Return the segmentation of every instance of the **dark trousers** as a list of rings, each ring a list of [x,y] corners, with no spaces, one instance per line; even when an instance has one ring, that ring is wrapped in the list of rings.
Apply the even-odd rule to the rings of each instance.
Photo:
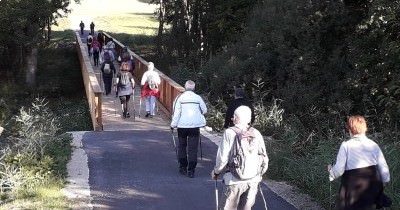
[[[88,50],[88,55],[91,56],[91,44],[87,44]]]
[[[126,96],[122,96],[118,97],[120,98],[120,101],[123,106],[123,112],[124,116],[126,115],[129,110],[129,105],[130,95],[124,95]]]
[[[354,169],[345,171],[341,179],[341,185],[339,195],[339,202],[337,206],[337,210],[365,210],[373,208],[376,200],[378,196],[383,190],[383,185],[380,179],[380,176],[376,166],[369,166],[369,167]]]
[[[97,66],[99,65],[99,52],[95,52],[93,53],[94,65]]]
[[[186,168],[190,171],[192,171],[196,168],[197,162],[197,156],[199,140],[200,130],[199,128],[179,128],[177,129],[178,133],[179,144],[178,151],[179,163],[181,168]]]
[[[105,89],[106,95],[110,94],[111,93],[112,81],[112,76],[103,74],[103,78]]]

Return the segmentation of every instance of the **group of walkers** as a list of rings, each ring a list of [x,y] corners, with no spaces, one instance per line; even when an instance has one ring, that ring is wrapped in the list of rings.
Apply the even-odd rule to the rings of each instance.
[[[226,114],[223,137],[218,146],[214,168],[211,173],[211,178],[217,180],[221,173],[224,184],[220,208],[226,210],[233,210],[237,209],[250,210],[254,204],[259,185],[262,180],[262,175],[267,171],[269,159],[266,150],[264,140],[260,132],[252,126],[255,118],[253,105],[245,97],[245,91],[241,88],[236,88],[233,101],[229,104]],[[384,192],[384,187],[390,180],[389,168],[380,147],[372,140],[366,137],[367,125],[365,118],[358,115],[348,117],[346,124],[351,139],[342,142],[334,165],[328,165],[329,180],[332,181],[337,178],[341,177],[341,184],[336,209],[345,210],[366,210],[391,206],[391,200]],[[197,162],[197,149],[199,142],[200,128],[206,125],[204,115],[207,111],[206,105],[199,95],[194,93],[195,83],[190,80],[185,83],[185,91],[175,99],[173,106],[173,114],[170,126],[172,131],[177,128],[179,141],[178,146],[178,153],[179,173],[193,179]]]
[[[96,36],[94,29],[94,24],[93,21],[90,25],[91,30],[86,40],[89,57],[93,56],[94,66],[100,66],[100,70],[102,73],[102,77],[104,84],[105,95],[111,95],[113,87],[117,97],[119,97],[121,105],[122,112],[121,116],[124,118],[128,118],[131,116],[129,103],[134,94],[135,85],[135,81],[133,77],[134,73],[135,65],[133,57],[126,46],[118,54],[115,48],[115,44],[112,38],[106,43],[106,38],[102,32],[103,31],[99,31]],[[154,64],[150,61],[147,66],[148,70],[143,74],[141,81],[141,96],[145,102],[146,108],[146,117],[152,118],[155,114],[155,110],[156,98],[160,96],[159,94],[160,76],[154,69]],[[84,34],[84,24],[81,20],[80,26],[81,34]],[[120,67],[118,70],[113,63],[116,61],[120,63]]]
[[[228,210],[240,209],[249,210],[253,207],[263,174],[267,171],[269,161],[263,137],[259,131],[252,126],[256,118],[252,104],[245,98],[245,89],[235,87],[234,98],[228,106],[225,117],[223,137],[218,146],[214,167],[211,173],[211,178],[217,180],[221,175],[224,183],[222,198],[221,209]],[[367,124],[364,117],[357,115],[348,117],[346,125],[351,138],[341,143],[335,163],[327,166],[329,181],[341,177],[341,184],[336,209],[345,210],[364,210],[391,206],[391,199],[384,194],[384,187],[390,180],[389,168],[379,145],[366,136]],[[207,113],[207,107],[204,101],[195,91],[195,82],[188,79],[184,85],[185,91],[175,98],[173,105],[173,112],[170,127],[172,132],[177,128],[178,138],[178,144],[177,153],[179,173],[190,178],[194,178],[197,164],[198,148],[200,141],[200,128],[206,126],[205,114]],[[117,59],[121,64],[118,72],[114,66],[115,46],[112,39],[102,49],[104,42],[104,37],[100,37],[103,42],[99,42],[99,35],[91,43],[92,48],[98,48],[101,53],[100,59],[103,61],[100,68],[103,74],[106,95],[110,94],[113,85],[120,100],[123,118],[129,118],[129,100],[134,93],[135,81],[133,77],[134,67],[133,59],[127,48],[123,48]],[[160,94],[159,87],[161,80],[159,74],[154,69],[154,63],[148,62],[147,69],[140,80],[141,90],[141,96],[145,101],[146,117],[151,118],[155,116],[155,103]],[[113,84],[114,74],[116,79]]]

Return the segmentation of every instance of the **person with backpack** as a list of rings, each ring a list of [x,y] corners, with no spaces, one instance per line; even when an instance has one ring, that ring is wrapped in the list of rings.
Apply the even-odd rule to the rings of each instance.
[[[112,38],[107,42],[106,47],[108,50],[112,51],[114,57],[118,56],[117,55],[117,53],[115,49],[115,44],[113,38]]]
[[[100,32],[97,34],[97,39],[100,44],[100,52],[101,52],[103,51],[103,47],[105,42],[105,38],[102,31],[98,31]]]
[[[101,68],[100,67],[103,77],[103,78],[105,89],[106,95],[109,95],[111,92],[112,83],[112,79],[116,71],[115,67],[112,61],[108,59],[109,60],[106,60],[102,63]]]
[[[242,105],[247,106],[251,109],[252,112],[251,117],[251,124],[253,124],[255,119],[254,109],[251,103],[245,97],[245,92],[243,88],[238,88],[235,88],[234,96],[234,100],[229,103],[228,106],[225,117],[224,128],[228,128],[234,126],[233,119],[235,109]]]
[[[79,25],[80,27],[81,35],[83,35],[84,31],[85,24],[84,24],[82,20]]]
[[[91,56],[92,55],[91,51],[92,53],[91,49],[93,40],[93,37],[90,33],[87,38],[87,43],[88,51],[88,55]]]
[[[193,178],[195,174],[195,169],[197,165],[197,156],[200,133],[200,127],[203,127],[207,124],[204,116],[207,112],[206,104],[200,96],[194,93],[195,85],[194,81],[188,80],[185,84],[185,92],[184,92],[176,98],[173,104],[173,114],[170,126],[172,131],[177,127],[178,135],[178,150],[179,174],[186,175],[190,178]]]
[[[116,85],[117,91],[117,95],[120,99],[122,110],[122,114],[123,118],[130,118],[129,107],[130,96],[134,94],[133,90],[135,86],[135,82],[132,75],[129,71],[129,65],[126,61],[121,64],[121,71],[117,73]]]
[[[121,52],[119,57],[118,55],[118,61],[121,62],[128,62],[130,65],[130,71],[132,75],[133,75],[135,67],[135,65],[133,57],[130,53],[127,47],[126,46],[124,47],[123,48]]]
[[[105,48],[101,53],[100,58],[102,63],[103,62],[108,60],[112,62],[114,61],[114,56],[112,52],[113,51],[108,50],[110,49]]]
[[[350,139],[342,142],[334,165],[328,165],[329,180],[332,181],[337,178],[341,177],[341,183],[339,192],[337,209],[341,210],[356,209],[376,209],[375,208],[389,207],[391,203],[388,198],[383,192],[384,187],[390,180],[389,168],[382,152],[378,144],[366,136],[367,126],[365,118],[361,116],[350,116],[347,120],[346,127],[350,134]]]
[[[146,108],[146,113],[145,117],[149,117],[152,118],[155,114],[155,106],[156,100],[160,95],[159,89],[158,86],[160,85],[161,81],[159,74],[155,71],[154,70],[154,64],[151,62],[149,62],[147,70],[143,75],[141,81],[142,90],[141,95],[143,99],[144,97]]]
[[[223,179],[223,193],[221,209],[228,210],[235,209],[250,210],[254,204],[259,184],[262,180],[262,175],[267,171],[269,160],[266,151],[264,140],[260,132],[256,129],[250,126],[251,118],[251,109],[246,106],[239,106],[234,112],[233,120],[234,126],[229,128],[224,131],[223,138],[219,144],[215,166],[211,173],[211,177],[216,180],[220,174],[224,172]]]
[[[99,64],[100,47],[100,43],[98,42],[96,37],[93,38],[92,46],[93,52],[94,66],[98,66]]]

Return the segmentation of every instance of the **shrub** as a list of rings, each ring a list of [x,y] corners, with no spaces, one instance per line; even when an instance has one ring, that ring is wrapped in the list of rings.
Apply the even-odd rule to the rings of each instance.
[[[22,198],[34,195],[38,186],[42,186],[52,181],[66,176],[66,166],[67,162],[70,158],[71,151],[72,149],[70,145],[71,137],[65,134],[60,134],[58,119],[54,115],[47,106],[45,99],[36,98],[29,109],[21,108],[19,114],[14,118],[16,134],[9,137],[9,143],[1,149],[0,168],[0,193],[8,195],[1,195],[2,198]]]

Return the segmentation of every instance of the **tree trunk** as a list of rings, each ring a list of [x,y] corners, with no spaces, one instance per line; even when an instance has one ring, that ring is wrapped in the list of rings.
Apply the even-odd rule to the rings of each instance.
[[[26,60],[26,65],[25,69],[26,79],[25,81],[28,86],[32,88],[33,87],[35,87],[36,83],[36,78],[37,62],[38,50],[35,46],[35,48],[29,48],[27,49]]]
[[[159,24],[157,40],[157,52],[160,57],[162,57],[163,53],[163,34],[163,30],[165,19],[165,8],[164,1],[162,0],[160,0],[159,17]]]
[[[51,26],[51,20],[49,17],[49,20],[47,22],[47,42],[50,42],[51,36],[51,31],[52,33]]]

